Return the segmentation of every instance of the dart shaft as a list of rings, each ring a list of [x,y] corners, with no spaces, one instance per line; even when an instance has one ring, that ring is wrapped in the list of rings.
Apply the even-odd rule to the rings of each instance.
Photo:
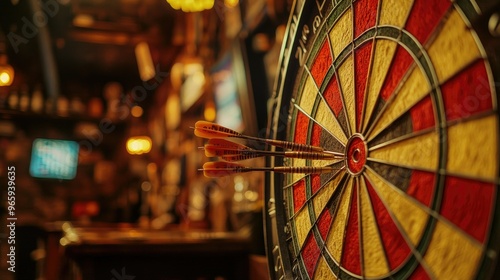
[[[335,171],[338,168],[328,167],[323,167],[307,166],[295,167],[291,166],[281,167],[246,167],[240,166],[242,167],[218,168],[203,168],[204,175],[208,177],[222,177],[236,174],[240,173],[253,172],[267,172],[290,173],[296,173],[311,174],[326,173]]]
[[[315,160],[323,160],[340,159],[344,157],[342,156],[331,153],[321,152],[312,152],[290,151],[283,152],[263,151],[248,150],[236,151],[230,151],[220,151],[224,153],[221,158],[227,161],[239,161],[243,160],[250,159],[262,156],[282,156],[290,158],[297,158]]]
[[[256,141],[265,143],[274,146],[289,150],[297,151],[312,152],[322,152],[325,150],[321,147],[313,146],[309,145],[286,141],[262,138],[250,136],[238,133],[229,129],[223,127],[217,126],[207,126],[203,127],[195,127],[195,135],[206,138],[237,138]]]

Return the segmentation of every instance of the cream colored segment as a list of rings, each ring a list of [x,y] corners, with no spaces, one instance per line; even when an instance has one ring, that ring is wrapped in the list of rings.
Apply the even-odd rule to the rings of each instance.
[[[423,73],[418,66],[413,68],[413,69],[397,94],[391,99],[380,118],[377,121],[374,128],[369,134],[368,139],[371,140],[383,130],[393,123],[398,118],[406,112],[423,98],[430,93],[430,86]]]
[[[465,22],[457,11],[453,9],[442,29],[436,37],[428,49],[428,54],[434,66],[439,82],[441,83],[449,78],[477,58],[481,57],[481,55],[473,35],[470,28],[466,26]]]
[[[379,17],[379,25],[390,25],[402,28],[405,24],[409,13],[411,9],[413,4],[413,0],[381,0],[381,7]]]
[[[291,165],[289,166],[301,167],[306,166],[306,160],[304,159],[298,159],[294,158],[293,160],[292,158]],[[305,174],[298,173],[292,173],[292,182],[296,182],[305,176],[303,175]]]
[[[294,219],[295,223],[295,228],[297,236],[297,240],[299,248],[301,248],[311,228],[311,224],[308,209],[308,207],[303,207],[303,208],[299,210]]]
[[[398,222],[405,234],[410,240],[415,247],[422,237],[429,215],[414,201],[410,200],[410,198],[404,194],[395,187],[391,186],[372,171],[371,169],[367,168],[367,176],[370,180],[374,189],[375,189],[380,198],[385,202],[386,206]]]
[[[304,87],[302,91],[302,94],[300,98],[299,105],[307,114],[311,115],[311,114],[318,92],[317,88],[312,77],[308,75],[306,79]]]
[[[363,128],[365,128],[369,121],[369,119],[373,113],[376,103],[379,98],[380,92],[391,64],[395,52],[398,44],[394,41],[385,39],[377,39],[375,45],[374,53],[372,57],[372,64],[368,79],[369,81],[367,86],[365,112],[363,122]]]
[[[332,270],[331,270],[323,256],[319,258],[319,259],[316,270],[314,274],[314,279],[327,279],[336,280],[338,279],[334,274]]]
[[[327,238],[326,242],[328,251],[329,251],[334,259],[340,264],[342,250],[344,239],[344,233],[346,229],[346,224],[350,206],[352,190],[354,187],[354,182],[352,177],[346,186],[346,187],[342,195],[338,206],[338,210],[336,214],[333,218],[332,226]]]
[[[326,205],[334,192],[338,187],[339,184],[341,180],[344,176],[344,172],[340,172],[340,173],[336,175],[336,177],[325,186],[320,189],[315,197],[314,196],[313,202],[314,210],[316,219],[317,219],[325,208]]]
[[[334,137],[340,142],[346,146],[347,141],[347,137],[345,133],[341,127],[337,119],[333,113],[329,108],[324,101],[319,103],[315,117],[316,121],[322,126]]]
[[[332,29],[329,34],[331,44],[333,52],[333,57],[336,57],[352,42],[353,30],[352,31],[353,25],[352,12],[349,8],[338,20],[334,25]]]
[[[464,176],[479,177],[488,180],[496,181],[498,177],[497,171],[498,167],[497,152],[498,154],[498,140],[497,136],[498,122],[496,115],[493,115],[465,122],[458,123],[452,126],[448,127],[448,150],[446,167],[447,172],[459,174]]]
[[[460,231],[443,222],[438,220],[434,229],[432,238],[424,256],[424,260],[436,278],[437,279],[454,279],[458,280],[463,279],[474,279],[482,254],[480,245],[473,242],[471,238],[466,236]]]
[[[340,83],[340,86],[344,102],[344,107],[346,110],[348,116],[348,120],[352,133],[357,129],[355,124],[356,120],[355,106],[354,75],[353,55],[349,55],[346,59],[341,65],[338,69],[338,75]]]
[[[396,142],[381,147],[369,152],[369,159],[373,159],[381,162],[398,166],[414,169],[433,170],[437,170],[439,157],[439,134],[434,131],[428,133],[416,136]]]
[[[335,159],[333,160],[315,160],[311,161],[311,166],[320,167],[322,167],[334,164],[340,162],[338,161],[343,161],[343,159]]]
[[[366,277],[379,277],[388,273],[389,269],[387,261],[384,252],[384,248],[381,242],[381,239],[379,235],[378,226],[373,213],[370,200],[364,180],[360,180],[361,185],[360,192],[361,218],[362,233],[363,267],[363,275]]]

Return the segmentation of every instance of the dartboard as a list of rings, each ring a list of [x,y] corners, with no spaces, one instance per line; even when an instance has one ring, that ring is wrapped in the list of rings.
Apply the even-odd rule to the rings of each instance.
[[[268,174],[266,190],[266,226],[268,257],[272,276],[276,279],[481,279],[493,277],[500,244],[499,214],[499,135],[498,90],[498,40],[494,32],[494,11],[484,10],[485,4],[464,0],[360,0],[316,1],[295,2],[289,20],[272,101],[268,137],[316,146],[345,155],[339,159],[327,160],[268,158],[269,166],[331,166],[333,171],[321,174]]]

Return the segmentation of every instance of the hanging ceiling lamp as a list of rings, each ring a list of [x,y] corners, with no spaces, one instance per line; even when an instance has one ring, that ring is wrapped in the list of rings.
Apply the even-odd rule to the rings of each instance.
[[[167,0],[167,1],[174,9],[179,10],[179,9],[183,11],[184,12],[197,12],[205,10],[210,9],[214,6],[214,0]]]

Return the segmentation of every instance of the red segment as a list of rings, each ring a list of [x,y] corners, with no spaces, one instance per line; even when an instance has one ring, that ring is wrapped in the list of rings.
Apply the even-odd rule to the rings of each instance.
[[[321,187],[321,177],[317,174],[312,174],[311,177],[311,190],[312,194],[316,193]]]
[[[430,96],[428,96],[422,100],[418,103],[410,110],[410,114],[412,119],[413,127],[413,131],[417,131],[435,126],[434,114],[432,101]]]
[[[341,111],[343,107],[342,101],[336,76],[333,76],[326,88],[324,92],[324,97],[326,101],[337,117]]]
[[[311,69],[311,73],[317,85],[321,85],[322,82],[329,68],[332,64],[333,58],[332,60],[329,44],[327,40],[325,40],[322,45],[317,56],[316,57],[314,62],[312,65]]]
[[[441,215],[448,219],[469,234],[481,242],[485,241],[486,234],[493,206],[493,197],[495,190],[494,184],[477,181],[458,177],[448,176],[445,180],[445,185],[441,208]]]
[[[350,212],[348,220],[343,251],[341,259],[341,264],[344,268],[357,275],[361,275],[360,253],[359,234],[359,228],[357,202],[357,183],[352,192],[352,196],[351,203]]]
[[[320,146],[321,134],[323,130],[317,123],[313,122],[313,125],[312,136],[310,140],[310,145],[316,146]]]
[[[435,174],[433,173],[415,170],[414,170],[410,179],[410,183],[406,193],[415,198],[426,206],[430,206],[432,197],[434,193],[435,183]]]
[[[377,14],[378,7],[378,0],[359,0],[354,3],[354,38],[356,38],[369,28],[375,26]]]
[[[383,86],[381,90],[381,96],[386,102],[394,92],[396,88],[412,63],[413,59],[411,55],[400,45],[397,46],[391,65],[387,73]]]
[[[300,111],[298,111],[296,120],[295,129],[294,142],[304,144],[306,144],[307,138],[307,133],[310,119],[304,114]]]
[[[320,251],[315,239],[314,240],[314,236],[310,233],[306,239],[305,242],[303,249],[301,253],[305,267],[310,278],[312,279],[320,254]]]
[[[448,9],[451,5],[451,1],[447,0],[439,0],[433,1],[431,6],[428,0],[416,0],[413,5],[412,10],[406,24],[406,28],[410,33],[414,35],[419,42],[423,44],[427,41],[431,33],[437,26]]]
[[[305,204],[306,200],[306,194],[304,178],[296,183],[292,186],[293,190],[294,214],[295,213]]]
[[[318,228],[323,240],[326,241],[327,236],[330,228],[331,228],[332,218],[328,208],[325,208],[318,218],[317,224]]]
[[[364,104],[364,100],[366,83],[370,63],[371,59],[372,45],[372,41],[368,41],[368,43],[363,44],[361,47],[356,49],[354,57],[355,59],[354,68],[355,66],[355,84],[356,112],[357,126],[359,132],[361,129],[361,121]]]
[[[431,279],[429,275],[427,273],[423,268],[421,265],[419,265],[410,276],[408,279],[409,280],[429,280]]]
[[[441,87],[442,95],[444,102],[447,120],[454,120],[468,117],[474,114],[491,110],[493,108],[489,81],[484,61],[480,60],[467,69],[462,72],[445,83]]]
[[[405,260],[411,254],[411,250],[405,241],[401,233],[392,219],[388,211],[369,182],[365,180],[369,195],[370,196],[372,205],[377,222],[381,237],[389,263],[390,269],[393,270],[402,265]]]

